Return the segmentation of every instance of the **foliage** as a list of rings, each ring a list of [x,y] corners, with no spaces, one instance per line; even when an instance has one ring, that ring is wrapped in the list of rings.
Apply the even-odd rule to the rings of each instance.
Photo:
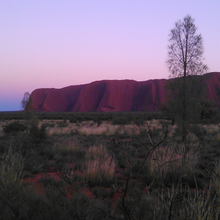
[[[31,123],[29,129],[29,133],[31,142],[36,146],[41,143],[42,143],[42,141],[46,139],[47,136],[46,131],[46,127],[44,126],[39,127],[37,119],[32,118]]]
[[[201,77],[187,76],[186,80],[186,84],[185,91],[183,91],[182,82],[183,84],[183,78],[177,78],[172,80],[168,82],[166,87],[168,92],[168,97],[167,95],[168,100],[167,104],[163,110],[167,112],[168,117],[179,124],[181,124],[183,110],[186,114],[185,120],[189,123],[198,123],[207,118],[211,116],[208,112],[213,108],[212,102],[205,97],[207,87],[205,83],[205,76]],[[185,96],[187,97],[185,101],[186,109],[184,110],[183,105],[183,92],[185,92]]]
[[[17,134],[19,132],[24,132],[27,128],[26,126],[16,121],[12,122],[9,124],[3,127],[3,130],[5,134]]]
[[[108,198],[112,198],[115,193],[115,190],[110,188],[106,189],[105,187],[99,187],[95,186],[97,187],[92,188],[91,192],[92,190],[92,192],[95,196],[97,198],[102,200]]]
[[[24,159],[21,154],[20,152],[16,152],[10,147],[5,154],[3,154],[1,158],[0,173],[0,208],[1,218],[4,219],[22,219],[22,217],[25,217],[27,209],[26,210],[25,203],[25,189],[23,184],[24,170]]]
[[[27,92],[25,92],[23,98],[21,102],[21,106],[22,110],[28,110],[29,107],[31,110],[31,97],[29,93]]]
[[[178,85],[175,85],[175,90],[171,92],[174,94],[173,101],[178,103],[175,104],[182,110],[177,109],[177,114],[181,115],[182,135],[182,141],[184,141],[187,134],[186,124],[189,107],[193,105],[192,109],[197,108],[197,96],[193,96],[191,93],[193,88],[194,93],[199,93],[200,89],[194,87],[195,84],[190,81],[188,76],[197,75],[201,75],[207,72],[207,66],[202,63],[203,59],[203,49],[202,38],[200,34],[196,36],[196,29],[197,29],[191,16],[187,15],[183,20],[175,23],[175,27],[171,31],[169,37],[168,53],[168,57],[167,64],[172,77],[183,77],[171,82],[178,82]],[[187,103],[187,100],[192,100],[192,104]],[[193,118],[195,117],[193,114]],[[176,111],[176,109],[173,110]]]
[[[128,122],[126,118],[124,117],[114,117],[111,122],[113,126],[114,125],[124,125],[128,124]]]
[[[207,66],[203,64],[203,47],[202,38],[201,34],[196,35],[196,31],[197,29],[194,23],[194,18],[193,20],[189,14],[182,20],[184,21],[179,20],[179,21],[175,23],[175,27],[170,31],[169,40],[170,44],[168,46],[168,54],[169,58],[168,58],[167,62],[171,75],[177,76],[177,77],[189,75],[194,75],[206,73],[207,69]]]

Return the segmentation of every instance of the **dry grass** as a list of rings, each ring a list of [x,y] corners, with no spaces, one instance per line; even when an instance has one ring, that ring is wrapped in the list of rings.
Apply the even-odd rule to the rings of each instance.
[[[181,176],[190,176],[194,175],[196,171],[196,167],[198,163],[198,152],[196,152],[196,148],[198,147],[198,143],[193,146],[189,147],[189,148],[188,152],[184,146],[175,147],[171,146],[166,146],[156,149],[152,155],[150,164],[151,170],[152,175],[161,175],[165,176],[169,172],[177,173]]]
[[[212,125],[204,125],[202,126],[206,129],[207,133],[207,134],[211,135],[215,133],[219,133],[219,125],[215,125],[211,124]]]
[[[81,153],[84,153],[84,148],[81,147],[77,139],[78,138],[72,138],[66,139],[68,138],[62,138],[64,139],[60,139],[52,146],[51,151],[53,154],[64,155],[73,155]]]
[[[85,180],[89,182],[91,184],[99,184],[104,182],[108,183],[110,181],[114,178],[115,169],[116,167],[116,163],[113,157],[108,153],[106,148],[102,145],[98,145],[100,146],[96,146],[90,147],[86,153],[86,160],[84,170],[84,176]]]
[[[138,134],[138,132],[134,127],[133,125],[112,125],[111,122],[104,121],[99,127],[95,122],[91,121],[84,121],[80,123],[70,123],[69,120],[40,120],[38,126],[40,127],[44,124],[50,125],[46,128],[48,136],[49,135],[59,135],[77,133],[85,135],[106,135],[123,134],[127,133],[130,134]],[[202,126],[206,129],[207,133],[207,134],[211,135],[215,133],[219,134],[219,125],[200,125]],[[158,129],[162,128],[161,121],[164,121],[162,120],[156,120],[154,119],[150,121],[146,121],[145,124],[148,123],[148,124],[151,128],[152,129]],[[4,135],[3,134],[3,127],[8,124],[9,124],[15,120],[9,120],[5,121],[1,121],[0,124],[0,136]],[[172,137],[175,131],[176,127],[175,125],[173,126],[169,126],[169,137]],[[17,121],[24,124],[26,123],[26,120],[16,120]],[[143,129],[147,127],[144,125],[145,126],[140,126],[139,129]],[[220,135],[219,138],[220,140]]]
[[[86,122],[78,123],[67,123],[66,127],[61,127],[56,123],[54,127],[47,127],[47,134],[50,135],[58,135],[79,133],[80,134],[89,136],[90,135],[106,135],[106,136],[118,134],[124,134],[127,132],[132,133],[136,132],[137,133],[132,125],[127,125],[123,126],[117,125],[113,125],[109,122],[104,122],[99,126],[95,123],[92,121],[84,121]]]
[[[220,163],[216,163],[216,176],[210,184],[210,188],[203,189],[190,186],[189,182],[194,180],[196,169],[198,162],[198,150],[199,146],[197,137],[191,132],[188,136],[188,146],[186,147],[178,143],[174,134],[175,130],[175,126],[169,126],[170,133],[168,141],[163,143],[166,146],[157,147],[147,162],[147,168],[140,176],[140,183],[152,190],[145,192],[136,184],[136,180],[131,180],[125,199],[126,209],[131,211],[131,218],[136,220],[136,216],[144,210],[146,214],[146,219],[215,219],[219,219],[220,211],[219,207],[220,183]],[[51,137],[51,140],[57,140],[52,147],[45,145],[54,155],[61,155],[62,162],[66,162],[73,158],[75,163],[79,162],[81,166],[73,167],[83,172],[78,179],[74,176],[68,187],[80,186],[85,183],[88,183],[90,187],[97,185],[101,188],[112,186],[119,191],[124,181],[121,177],[127,177],[125,176],[117,175],[117,182],[115,178],[114,180],[117,163],[114,157],[109,153],[104,145],[97,145],[87,148],[90,137],[79,137],[82,135],[97,135],[90,140],[94,143],[95,138],[100,138],[98,135],[105,135],[125,134],[129,135],[138,134],[144,130],[147,126],[141,126],[136,129],[131,125],[113,125],[109,122],[104,122],[99,126],[92,121],[86,121],[79,123],[71,123],[67,120],[47,120],[39,122],[39,126],[45,123],[52,126],[47,126],[47,131],[49,135],[56,135],[65,134],[64,138]],[[23,175],[24,162],[22,156],[9,149],[2,159],[4,163],[0,163],[1,201],[12,201],[16,206],[14,208],[19,207],[22,196],[27,195],[22,193],[23,183],[22,179]],[[130,152],[131,157],[127,159],[125,148],[121,148],[117,146],[122,152],[122,158],[126,160],[128,159],[128,163],[122,161],[126,168],[128,175],[130,170],[127,164],[131,164],[133,169],[136,162],[139,166],[135,151],[140,146],[132,140],[126,149],[132,148]],[[54,210],[59,209],[63,212],[71,210],[69,207],[65,210],[56,203],[62,196],[53,197],[59,191],[54,191],[55,187],[47,191],[55,201],[47,199],[48,203],[52,207],[55,203]],[[218,138],[219,127],[214,125],[204,126],[208,134],[215,134],[214,138]],[[158,129],[162,128],[158,120],[154,120],[147,122],[152,129]],[[29,196],[24,198],[21,204],[28,207],[32,211],[32,201]],[[116,213],[119,218],[127,219],[125,213],[112,209],[110,213]],[[69,198],[62,204],[68,204],[68,200],[73,204],[72,208],[77,204],[77,211],[83,203],[77,200],[75,204]],[[3,130],[1,125],[11,123],[8,121],[0,123],[0,134]],[[120,199],[113,204],[115,205],[120,204],[123,208],[122,199]],[[91,203],[101,204],[99,200],[93,199]],[[82,207],[83,218],[90,218],[84,214],[85,207]],[[45,209],[38,209],[39,213],[44,213]],[[68,173],[70,172],[74,175],[75,170],[70,171],[68,166]],[[91,211],[93,219],[98,219]],[[16,194],[17,203],[13,202]],[[123,175],[122,169],[118,170]],[[151,218],[149,212],[153,213]],[[123,186],[122,195],[125,189]],[[73,136],[72,133],[79,134]],[[107,141],[108,146],[112,146]]]
[[[216,192],[219,197],[220,195],[220,161],[217,161],[215,164],[215,175],[213,181]]]

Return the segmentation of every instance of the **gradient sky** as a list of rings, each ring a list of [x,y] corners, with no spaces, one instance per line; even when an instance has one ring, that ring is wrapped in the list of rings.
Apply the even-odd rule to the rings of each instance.
[[[209,72],[220,71],[220,30],[219,26],[220,18],[220,0],[214,0],[98,0],[29,0],[0,0],[0,7],[0,111],[9,111],[20,110],[20,104],[25,92],[31,92],[38,88],[60,88],[72,85],[84,84],[103,79],[131,79],[139,81],[154,79],[169,78],[169,73],[166,64],[167,54],[168,36],[176,21],[183,18],[189,14],[194,18],[198,33],[202,34],[203,39],[205,63],[209,66]]]

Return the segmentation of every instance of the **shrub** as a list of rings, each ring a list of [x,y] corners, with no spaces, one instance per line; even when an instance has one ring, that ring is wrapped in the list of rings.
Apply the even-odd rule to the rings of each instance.
[[[144,119],[140,117],[137,116],[134,120],[134,124],[138,126],[143,126],[144,124]]]
[[[202,126],[200,125],[192,125],[189,130],[193,133],[198,137],[200,137],[204,138],[204,137],[207,133],[206,129]]]
[[[92,192],[95,196],[97,198],[102,200],[108,198],[112,198],[115,193],[115,190],[109,189],[107,189],[103,187],[95,187],[91,190]]]
[[[190,146],[189,150],[186,153],[184,146],[172,147],[174,146],[166,146],[158,148],[153,152],[152,156],[152,160],[150,166],[150,172],[153,179],[158,180],[158,184],[163,184],[166,186],[172,186],[172,184],[176,185],[180,182],[184,183],[186,182],[191,185],[195,184],[195,177],[197,177],[199,171],[198,171],[197,167],[199,159],[198,146],[196,145],[194,146]]]
[[[46,127],[42,126],[39,128],[37,124],[32,124],[29,130],[29,132],[32,143],[36,145],[41,143],[45,138],[46,140]]]
[[[154,199],[148,195],[147,195],[142,192],[137,188],[134,188],[130,194],[125,199],[124,197],[124,202],[121,202],[121,199],[118,199],[115,204],[116,208],[116,212],[118,217],[120,216],[120,219],[166,219],[164,215],[163,218],[158,218],[161,214],[161,207],[159,208],[156,203]]]
[[[46,128],[54,128],[55,126],[55,124],[51,122],[46,122],[48,123],[44,123],[40,126],[42,126]]]
[[[216,166],[216,161],[219,161],[220,157],[219,141],[213,140],[213,139],[212,135],[211,137],[207,136],[205,140],[202,146],[201,146],[199,158],[198,163],[198,168],[204,176],[205,177],[209,179],[213,177],[211,176],[214,174]]]
[[[46,187],[54,186],[55,187],[62,187],[64,184],[62,180],[56,181],[53,177],[45,176],[43,177],[38,180],[38,184],[43,186]]]
[[[4,133],[7,134],[17,134],[19,132],[24,132],[27,128],[26,126],[18,122],[13,122],[9,124],[4,127],[3,128]]]
[[[114,125],[124,125],[128,124],[128,120],[124,117],[120,116],[121,117],[114,117],[111,122],[113,126]]]
[[[214,186],[215,192],[216,190],[217,195],[220,195],[220,162],[219,160],[215,162],[215,172],[214,172],[215,174],[213,180]]]
[[[10,147],[6,153],[1,157],[0,172],[0,207],[1,219],[22,219],[26,213],[26,207],[24,203],[25,199],[25,190],[23,182],[24,170],[24,158],[23,158],[21,153],[20,152],[16,152]]]
[[[101,117],[99,113],[97,116],[93,118],[93,121],[98,124],[96,125],[99,126],[104,122],[101,120]]]

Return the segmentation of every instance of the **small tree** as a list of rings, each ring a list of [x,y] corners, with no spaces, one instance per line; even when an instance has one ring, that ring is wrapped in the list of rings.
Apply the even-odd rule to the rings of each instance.
[[[21,106],[22,110],[26,110],[26,108],[30,107],[28,105],[30,101],[30,93],[26,92],[25,91],[23,98],[21,102]]]
[[[25,91],[23,98],[21,102],[21,107],[25,114],[25,117],[27,121],[26,124],[27,128],[29,123],[30,122],[28,122],[31,117],[30,113],[28,112],[31,110],[32,106],[32,102],[30,93],[26,92]]]
[[[167,62],[169,70],[171,73],[170,77],[181,77],[181,88],[179,88],[181,92],[178,92],[179,98],[182,101],[181,106],[182,110],[181,114],[182,134],[182,140],[184,143],[187,134],[186,123],[187,103],[186,105],[187,95],[187,82],[186,77],[192,75],[201,75],[207,72],[207,66],[203,64],[203,47],[202,38],[201,34],[197,35],[196,32],[197,29],[191,16],[187,15],[183,20],[184,21],[179,20],[179,21],[175,23],[175,27],[171,31],[169,37],[168,54],[168,58]]]

